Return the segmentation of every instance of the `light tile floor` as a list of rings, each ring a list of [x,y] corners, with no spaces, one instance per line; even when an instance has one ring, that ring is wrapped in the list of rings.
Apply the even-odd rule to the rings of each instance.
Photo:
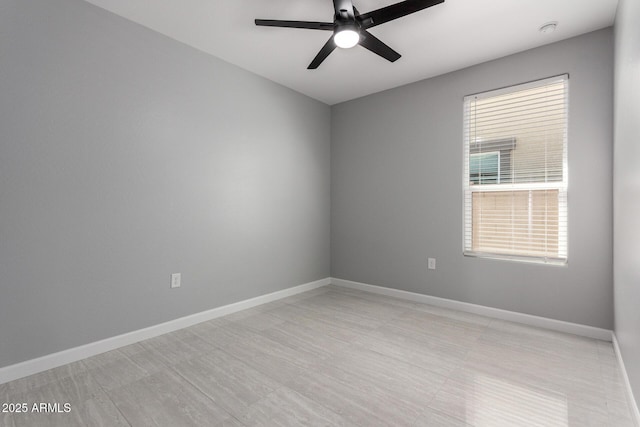
[[[71,403],[71,413],[0,413],[0,425],[9,427],[34,426],[292,426],[311,425],[334,426],[633,426],[623,382],[611,343],[599,341],[363,292],[328,286],[184,329],[0,386],[0,403]]]

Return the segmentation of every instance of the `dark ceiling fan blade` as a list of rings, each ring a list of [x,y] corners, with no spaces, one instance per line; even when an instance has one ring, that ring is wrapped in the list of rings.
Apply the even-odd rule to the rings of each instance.
[[[444,2],[444,0],[407,0],[366,13],[360,15],[357,19],[361,24],[364,29],[366,29],[388,22],[424,9]]]
[[[333,31],[334,27],[333,23],[303,21],[272,20],[264,19],[255,19],[255,25],[260,26],[280,27],[293,28],[324,30]]]
[[[313,60],[308,67],[308,69],[316,69],[328,56],[333,50],[337,47],[332,35],[322,48]]]
[[[401,55],[367,31],[362,30],[359,44],[374,53],[386,59],[391,62],[394,62],[399,59]]]

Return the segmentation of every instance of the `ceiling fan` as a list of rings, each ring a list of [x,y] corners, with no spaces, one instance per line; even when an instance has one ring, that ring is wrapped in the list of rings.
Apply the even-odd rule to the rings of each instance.
[[[444,0],[405,0],[361,15],[353,5],[351,0],[333,0],[335,13],[333,23],[325,22],[298,21],[255,19],[255,25],[264,26],[308,29],[332,31],[332,35],[309,65],[307,69],[316,69],[336,47],[351,48],[358,44],[393,63],[402,56],[366,30],[370,28],[419,11],[444,2]]]

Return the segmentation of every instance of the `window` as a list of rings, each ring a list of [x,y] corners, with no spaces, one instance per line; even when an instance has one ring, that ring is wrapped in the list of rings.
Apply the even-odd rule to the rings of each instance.
[[[469,176],[471,184],[493,184],[500,183],[500,151],[495,152],[481,153],[471,153],[469,160],[469,168],[470,172]]]
[[[464,210],[464,255],[494,257],[552,263],[567,263],[567,141],[568,75],[464,97],[464,161],[463,174]]]

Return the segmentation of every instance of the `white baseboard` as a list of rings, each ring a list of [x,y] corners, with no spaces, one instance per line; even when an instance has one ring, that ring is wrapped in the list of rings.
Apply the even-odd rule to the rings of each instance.
[[[618,362],[625,382],[625,386],[627,394],[628,402],[630,406],[632,414],[635,418],[634,421],[636,426],[640,426],[640,411],[636,402],[632,388],[630,383],[622,356],[618,341],[614,332],[612,335],[613,341],[613,345]]]
[[[520,323],[528,325],[611,342],[612,338],[612,331],[605,329],[547,318],[500,309],[442,298],[395,289],[335,278],[330,278],[333,285],[380,294],[397,298],[480,315],[488,317]]]
[[[332,282],[330,278],[320,280],[296,286],[194,314],[145,328],[62,351],[12,365],[0,368],[0,384],[31,375],[74,362],[144,340],[191,326],[206,321],[287,297],[328,285]]]

